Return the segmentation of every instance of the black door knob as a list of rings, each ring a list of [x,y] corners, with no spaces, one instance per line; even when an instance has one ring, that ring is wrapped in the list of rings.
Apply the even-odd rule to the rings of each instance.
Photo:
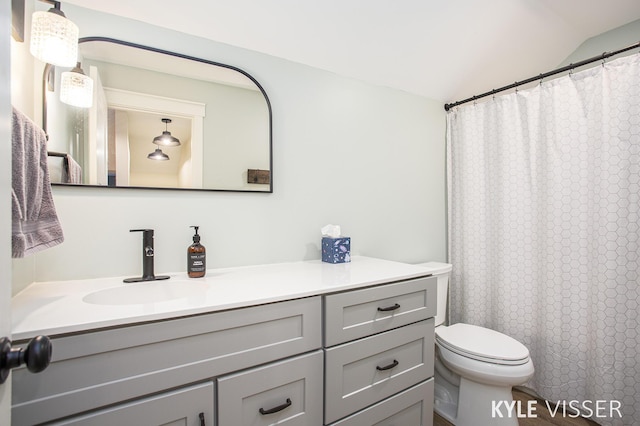
[[[50,340],[47,336],[37,336],[30,341],[25,348],[12,348],[10,339],[4,337],[0,339],[0,383],[4,383],[9,374],[10,370],[24,364],[26,364],[28,370],[34,373],[40,372],[47,368],[50,362],[52,353],[52,344]]]

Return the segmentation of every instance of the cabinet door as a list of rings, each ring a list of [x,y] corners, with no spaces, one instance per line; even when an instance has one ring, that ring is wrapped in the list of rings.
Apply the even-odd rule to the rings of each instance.
[[[55,425],[109,426],[120,425],[153,426],[173,426],[214,425],[214,390],[213,381],[200,384],[115,406],[108,409],[101,410],[84,415],[53,423]]]
[[[220,426],[259,426],[274,425],[301,426],[322,425],[323,354],[321,350],[312,353],[226,376],[218,379],[218,418]]]

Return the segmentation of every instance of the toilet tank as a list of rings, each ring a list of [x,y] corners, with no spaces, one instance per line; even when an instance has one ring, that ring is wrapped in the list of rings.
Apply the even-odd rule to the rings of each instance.
[[[448,293],[449,279],[452,269],[452,265],[447,263],[433,262],[426,262],[428,263],[417,264],[427,269],[429,273],[437,278],[437,312],[435,318],[435,326],[443,325],[445,323],[447,316],[447,309]]]

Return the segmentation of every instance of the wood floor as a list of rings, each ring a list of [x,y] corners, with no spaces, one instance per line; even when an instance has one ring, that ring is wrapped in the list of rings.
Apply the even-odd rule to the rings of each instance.
[[[536,409],[537,418],[522,418],[518,419],[520,426],[597,426],[598,424],[588,419],[580,418],[563,417],[560,413],[554,417],[551,416],[547,409]],[[513,389],[513,397],[516,401],[520,400],[523,407],[526,407],[526,401],[531,400],[537,400],[537,407],[546,407],[544,401],[536,398],[520,390]],[[452,424],[438,415],[434,413],[434,426],[452,426]],[[488,425],[477,425],[480,426],[490,426]]]

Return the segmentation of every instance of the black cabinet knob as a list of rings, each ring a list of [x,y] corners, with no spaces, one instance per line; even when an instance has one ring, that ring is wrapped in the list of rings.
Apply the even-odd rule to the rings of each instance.
[[[24,364],[26,364],[28,370],[33,373],[38,373],[46,369],[50,362],[52,354],[52,344],[50,340],[47,336],[37,336],[30,341],[25,348],[12,348],[10,339],[4,337],[0,339],[0,383],[4,383],[9,374],[10,370]]]

